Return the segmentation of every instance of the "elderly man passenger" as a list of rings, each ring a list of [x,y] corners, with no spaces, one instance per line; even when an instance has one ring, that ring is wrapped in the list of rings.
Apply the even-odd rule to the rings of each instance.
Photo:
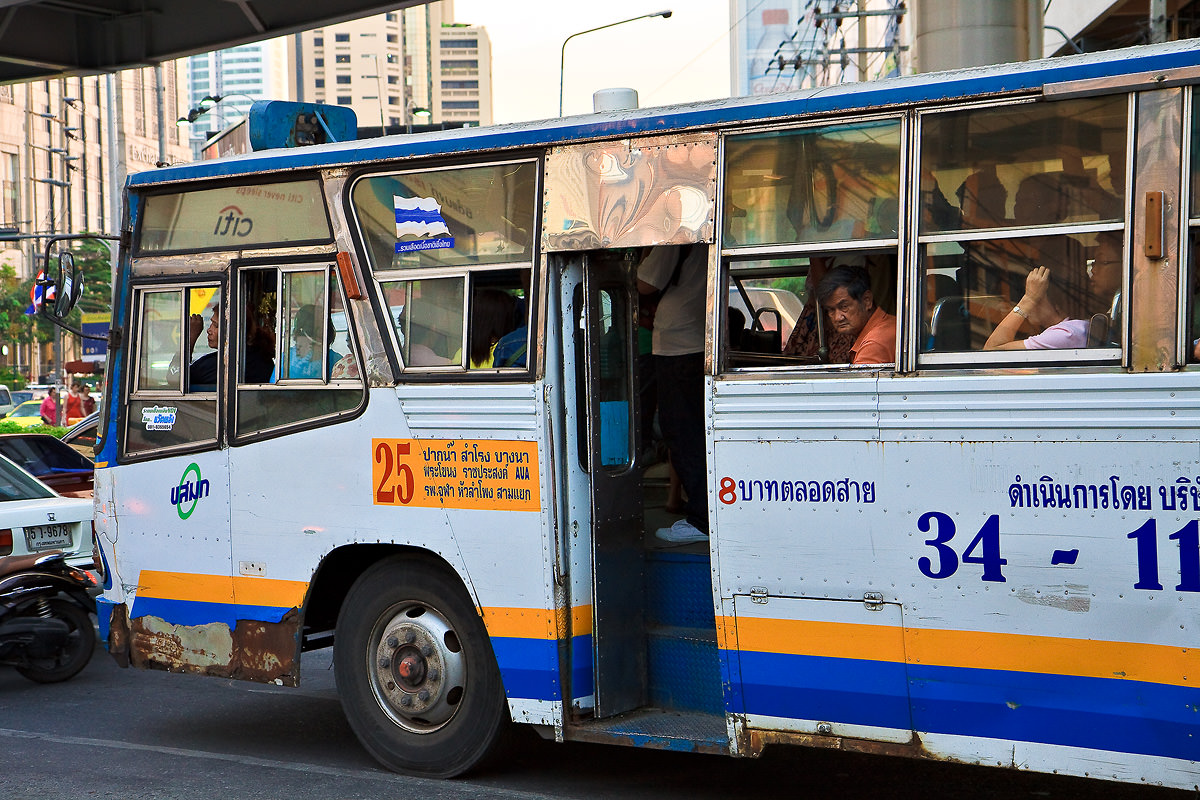
[[[870,277],[865,268],[857,266],[837,266],[828,272],[817,287],[817,299],[827,315],[834,333],[853,335],[855,339],[850,351],[851,364],[881,364],[894,362],[896,345],[896,318],[876,305],[870,286]]]

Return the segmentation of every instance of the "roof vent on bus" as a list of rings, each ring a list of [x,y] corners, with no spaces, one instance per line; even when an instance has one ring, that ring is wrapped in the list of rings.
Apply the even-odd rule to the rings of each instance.
[[[593,95],[594,112],[601,112],[631,110],[638,108],[638,95],[636,90],[631,88],[609,88],[596,91]]]

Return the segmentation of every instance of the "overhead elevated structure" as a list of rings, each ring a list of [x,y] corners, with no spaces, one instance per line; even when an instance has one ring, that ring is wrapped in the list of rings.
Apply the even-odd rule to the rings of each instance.
[[[421,4],[420,0],[324,0],[319,3],[298,3],[293,0],[96,0],[86,3],[61,0],[0,0],[0,84],[82,74],[91,74],[144,65],[288,34],[324,25]]]

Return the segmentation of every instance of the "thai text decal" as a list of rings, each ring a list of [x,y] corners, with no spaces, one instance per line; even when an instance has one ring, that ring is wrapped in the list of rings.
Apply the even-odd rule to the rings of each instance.
[[[373,503],[379,505],[518,511],[541,511],[536,442],[481,440],[372,439]]]

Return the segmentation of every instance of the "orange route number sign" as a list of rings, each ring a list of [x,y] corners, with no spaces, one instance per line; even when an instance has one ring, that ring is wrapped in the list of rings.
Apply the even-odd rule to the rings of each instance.
[[[373,503],[379,505],[486,510],[540,511],[537,443],[505,440],[433,440],[372,438]]]

